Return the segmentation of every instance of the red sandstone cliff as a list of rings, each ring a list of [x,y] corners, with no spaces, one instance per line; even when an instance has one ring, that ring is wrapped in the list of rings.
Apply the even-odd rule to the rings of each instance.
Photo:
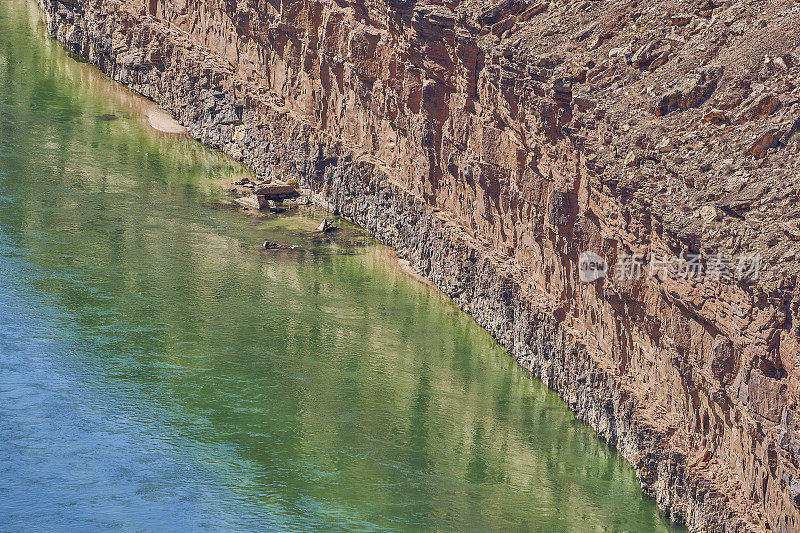
[[[694,529],[800,531],[800,297],[797,280],[800,251],[800,89],[800,3],[791,0],[735,1],[648,0],[416,2],[412,0],[289,1],[243,0],[42,0],[53,34],[108,73],[173,111],[195,136],[238,157],[264,176],[297,177],[323,201],[369,228],[396,247],[489,329],[524,365],[537,373],[634,464],[643,484],[670,516]],[[648,258],[699,254],[706,273],[713,257],[759,254],[763,261],[758,278],[737,280],[733,271],[715,276],[648,275]],[[641,278],[579,282],[578,255],[586,249],[602,255],[613,265],[630,253],[646,257]]]

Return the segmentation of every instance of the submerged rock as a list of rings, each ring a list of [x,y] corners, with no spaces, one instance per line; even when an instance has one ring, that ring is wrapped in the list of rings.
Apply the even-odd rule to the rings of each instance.
[[[339,228],[333,224],[333,222],[328,219],[324,219],[317,228],[317,231],[321,232],[326,233],[334,231]]]

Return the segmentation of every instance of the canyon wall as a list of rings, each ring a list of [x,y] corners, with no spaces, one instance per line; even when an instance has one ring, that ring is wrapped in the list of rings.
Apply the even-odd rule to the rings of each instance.
[[[747,2],[606,0],[546,2],[519,0],[450,2],[402,0],[40,0],[51,34],[107,74],[167,108],[196,138],[245,162],[264,178],[297,179],[320,204],[362,225],[394,248],[484,326],[525,367],[538,376],[634,465],[644,489],[672,519],[699,531],[800,531],[800,291],[797,284],[800,232],[800,141],[800,6],[791,0]],[[596,252],[611,265],[606,277],[582,283],[579,260],[583,251]],[[760,272],[714,269],[713,262],[746,254],[760,258]],[[698,270],[673,273],[654,265],[653,257],[686,258],[699,255]],[[643,257],[641,269],[620,270],[632,257]]]

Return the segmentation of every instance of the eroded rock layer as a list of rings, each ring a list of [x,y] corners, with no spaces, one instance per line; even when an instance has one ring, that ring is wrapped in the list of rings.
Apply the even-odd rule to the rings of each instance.
[[[798,287],[800,166],[800,4],[791,0],[733,1],[637,0],[454,2],[395,0],[39,0],[53,35],[109,75],[169,109],[193,136],[242,160],[264,177],[297,178],[317,201],[364,226],[392,246],[488,329],[525,366],[562,394],[571,407],[634,464],[644,489],[672,519],[702,531],[800,531],[800,291]],[[641,276],[610,276],[587,284],[579,281],[579,255],[588,249],[604,257],[613,267],[637,253],[645,259]],[[747,253],[761,257],[760,273],[747,279],[718,269],[710,276],[713,259]],[[653,257],[687,257],[698,253],[706,275],[676,275],[650,268]]]

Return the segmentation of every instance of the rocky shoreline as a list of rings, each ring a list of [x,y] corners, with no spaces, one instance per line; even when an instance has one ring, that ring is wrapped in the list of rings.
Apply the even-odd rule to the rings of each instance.
[[[715,325],[697,351],[711,360],[692,370],[681,346],[668,346],[652,331],[644,301],[662,308],[664,325],[688,313],[691,327],[705,319],[682,302],[692,296],[670,287],[654,296],[635,286],[598,289],[574,287],[578,252],[592,246],[606,251],[626,239],[581,226],[576,204],[586,204],[586,185],[565,183],[548,193],[527,190],[526,195],[543,195],[542,211],[531,217],[545,219],[546,225],[514,239],[465,219],[461,210],[480,211],[484,219],[513,215],[493,183],[483,184],[486,195],[474,198],[458,209],[453,194],[443,200],[436,195],[450,187],[436,172],[420,177],[413,168],[423,160],[435,168],[444,167],[443,154],[426,151],[443,131],[425,126],[436,120],[437,109],[424,110],[427,95],[434,99],[441,88],[434,83],[420,82],[420,103],[407,94],[408,101],[428,117],[421,125],[422,150],[409,149],[408,163],[397,163],[397,152],[388,152],[378,141],[351,131],[345,120],[317,117],[306,107],[270,89],[242,65],[259,62],[243,53],[255,37],[236,25],[213,24],[213,14],[202,10],[206,31],[217,30],[215,45],[199,41],[192,22],[166,17],[159,3],[116,2],[37,0],[47,16],[48,31],[74,53],[84,56],[110,77],[157,102],[176,117],[193,137],[242,161],[260,176],[294,177],[318,205],[352,220],[392,247],[491,333],[523,366],[563,396],[572,410],[610,443],[634,466],[644,489],[671,519],[696,531],[791,531],[800,526],[800,512],[788,487],[796,480],[791,460],[794,422],[784,406],[776,419],[747,411],[741,389],[769,404],[771,396],[754,388],[750,369],[717,371],[713,365],[725,337]],[[555,84],[553,93],[543,96],[541,142],[533,151],[549,151],[551,178],[558,183],[558,173],[582,173],[587,161],[576,138],[547,133],[551,127],[568,127],[559,106],[574,99],[566,86]],[[350,58],[362,78],[373,79],[368,55],[376,55],[375,32],[363,31],[365,56]],[[594,312],[593,328],[626,330],[624,341],[587,336],[584,326]],[[770,435],[782,425],[791,445],[777,449]],[[267,40],[279,41],[296,30],[277,24]],[[454,83],[466,94],[475,94],[468,74]],[[439,24],[453,24],[446,12],[425,15]],[[459,49],[467,64],[475,50],[462,43]],[[287,71],[270,79],[290,86]],[[710,299],[725,301],[726,292],[719,292]],[[318,86],[302,86],[302,91],[318,91]],[[463,103],[468,116],[475,104]],[[708,415],[718,422],[709,430]],[[370,120],[361,114],[354,121]]]

